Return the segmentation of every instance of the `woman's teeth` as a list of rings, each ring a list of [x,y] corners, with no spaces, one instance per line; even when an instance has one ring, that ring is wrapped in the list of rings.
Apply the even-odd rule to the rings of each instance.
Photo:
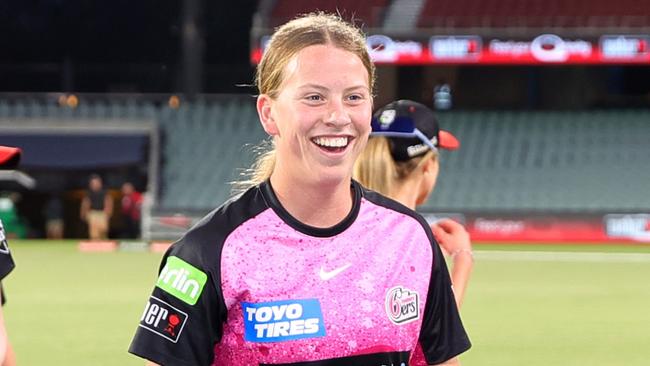
[[[335,137],[331,138],[327,137],[318,137],[313,139],[314,143],[320,146],[327,147],[346,147],[348,143],[348,138],[346,137]]]

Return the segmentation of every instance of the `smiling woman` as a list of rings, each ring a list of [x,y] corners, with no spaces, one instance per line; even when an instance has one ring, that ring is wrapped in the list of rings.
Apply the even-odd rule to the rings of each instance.
[[[369,122],[372,108],[369,78],[360,59],[349,52],[330,45],[313,45],[300,50],[285,67],[285,75],[279,91],[274,98],[267,94],[260,94],[257,104],[261,122],[266,132],[273,137],[276,151],[275,166],[269,179],[279,199],[292,215],[301,221],[314,226],[329,227],[343,219],[351,209],[350,183],[352,168],[356,159],[365,146],[370,132]],[[318,187],[329,199],[313,195],[307,195],[313,202],[293,202],[289,197],[296,187]],[[319,211],[311,208],[319,206]],[[337,78],[330,77],[339,74]]]
[[[445,262],[425,220],[411,210],[363,188],[351,178],[354,162],[366,145],[370,130],[374,73],[361,31],[336,16],[312,13],[283,25],[273,36],[259,66],[257,110],[262,127],[273,139],[274,149],[260,162],[254,185],[207,216],[171,247],[164,257],[160,277],[145,309],[130,352],[160,364],[215,365],[245,366],[261,364],[319,366],[407,364],[418,342],[429,364],[454,363],[457,356],[471,346],[458,315]]]
[[[256,80],[257,86],[261,94],[258,103],[266,106],[279,97],[280,92],[288,81],[288,76],[294,76],[298,68],[305,69],[323,77],[329,75],[319,68],[327,58],[318,58],[311,64],[305,57],[314,57],[313,52],[298,58],[297,54],[309,47],[318,45],[337,50],[339,54],[347,59],[349,67],[362,65],[365,70],[363,75],[357,73],[356,76],[366,80],[355,80],[360,85],[350,85],[361,89],[362,94],[354,94],[360,90],[350,90],[350,95],[346,95],[350,102],[356,102],[358,111],[364,108],[372,108],[372,100],[375,78],[375,67],[370,59],[363,34],[357,29],[344,22],[339,17],[322,15],[299,18],[280,28],[273,36],[257,69]],[[260,157],[253,167],[252,179],[246,184],[250,187],[265,181],[270,177],[276,162],[276,151],[273,149]],[[300,85],[299,94],[290,97],[303,99],[304,104],[323,105],[325,92],[329,91],[326,85],[312,84]],[[347,145],[342,137],[337,142],[323,138],[313,142],[322,146],[329,145]],[[341,70],[335,69],[338,75],[344,75]],[[315,56],[322,57],[323,49],[320,54]]]

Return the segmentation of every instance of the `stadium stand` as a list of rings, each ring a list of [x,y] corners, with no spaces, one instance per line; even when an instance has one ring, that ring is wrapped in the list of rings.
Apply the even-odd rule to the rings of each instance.
[[[514,27],[529,28],[547,28],[551,27],[570,28],[605,27],[605,28],[646,27],[650,26],[650,18],[647,1],[633,0],[623,0],[614,2],[605,0],[579,1],[549,0],[489,0],[483,1],[461,0],[426,0],[418,22],[419,28],[510,28]]]
[[[394,0],[390,6],[388,6],[383,24],[383,29],[387,31],[397,31],[412,30],[416,28],[418,20],[425,2],[425,0]]]
[[[179,209],[211,209],[223,202],[231,195],[231,187],[230,183],[240,179],[241,169],[247,168],[252,160],[253,148],[265,138],[265,134],[259,125],[253,101],[239,98],[220,103],[208,104],[201,102],[191,105],[185,105],[178,110],[162,109],[159,120],[165,135],[163,146],[163,193],[159,202],[161,207]]]
[[[421,209],[425,211],[498,212],[564,212],[629,211],[649,209],[650,149],[647,138],[650,134],[650,110],[592,110],[588,111],[459,111],[440,113],[441,124],[461,140],[461,150],[443,153],[441,160],[443,167],[436,193]],[[249,167],[253,157],[253,149],[266,137],[258,122],[253,99],[248,96],[230,96],[208,101],[185,102],[177,109],[151,102],[107,101],[81,102],[77,108],[60,107],[56,104],[27,99],[15,101],[0,100],[0,118],[85,119],[97,121],[142,118],[157,120],[162,132],[160,182],[160,190],[156,208],[166,210],[208,211],[226,200],[232,193],[231,182],[238,180],[243,169]]]
[[[341,0],[324,2],[316,0],[303,0],[299,1],[287,0],[277,0],[271,13],[270,26],[273,27],[280,25],[300,14],[311,12],[316,10],[334,13],[339,13],[347,19],[354,19],[368,27],[376,27],[382,24],[383,13],[389,1],[387,0]]]
[[[430,210],[513,212],[518,211],[541,212],[582,212],[646,210],[650,208],[646,199],[650,194],[649,179],[650,145],[646,142],[650,133],[650,110],[559,112],[457,112],[442,114],[440,118],[444,127],[457,135],[461,142],[461,149],[450,153],[444,152],[440,162],[444,167],[435,193],[422,209]]]
[[[259,126],[253,98],[246,96],[231,96],[208,102],[202,101],[182,103],[179,109],[173,109],[164,104],[145,101],[112,100],[100,99],[82,100],[76,108],[61,106],[55,101],[46,101],[21,98],[9,100],[0,100],[0,118],[7,120],[22,120],[37,119],[41,122],[67,120],[83,120],[89,123],[101,123],[108,120],[113,122],[122,120],[126,122],[138,119],[154,120],[159,124],[162,136],[160,190],[157,207],[164,209],[205,211],[225,201],[231,194],[231,183],[239,178],[240,169],[248,167],[252,160],[254,146],[266,137]]]
[[[650,28],[650,15],[647,0],[624,0],[613,2],[604,0],[584,1],[540,0],[488,0],[484,1],[462,0],[370,0],[342,0],[332,1],[304,0],[300,1],[284,0],[276,0],[270,4],[267,27],[272,28],[278,26],[300,14],[317,10],[329,12],[339,12],[346,18],[356,19],[367,28],[382,28],[387,31],[402,31],[431,28],[474,28],[493,29],[516,28],[548,29],[597,28]]]

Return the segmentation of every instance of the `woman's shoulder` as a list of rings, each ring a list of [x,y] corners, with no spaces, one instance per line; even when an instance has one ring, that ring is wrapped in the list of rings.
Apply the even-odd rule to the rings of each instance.
[[[374,191],[362,187],[363,198],[369,202],[385,210],[410,218],[414,224],[423,228],[428,235],[430,235],[431,230],[429,225],[425,218],[423,217],[417,212],[397,201]]]
[[[204,216],[185,233],[173,246],[176,250],[180,250],[198,255],[202,255],[211,256],[216,249],[218,252],[228,236],[244,223],[254,218],[261,212],[268,208],[257,187],[254,187],[231,198]]]

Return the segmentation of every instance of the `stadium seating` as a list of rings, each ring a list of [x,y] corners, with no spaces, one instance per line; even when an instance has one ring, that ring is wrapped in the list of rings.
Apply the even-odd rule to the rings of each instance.
[[[645,1],[631,0],[623,0],[614,2],[606,0],[578,1],[552,0],[487,0],[483,1],[461,0],[427,0],[422,10],[418,24],[422,28],[503,28],[507,27],[538,28],[560,27],[565,28],[588,27],[646,27],[650,25],[650,15]]]
[[[264,139],[265,135],[258,122],[253,100],[236,98],[222,103],[207,104],[199,102],[193,105],[185,105],[177,110],[164,108],[159,115],[162,129],[164,133],[163,150],[163,186],[160,204],[162,208],[187,209],[211,209],[224,201],[231,195],[232,189],[231,183],[240,178],[241,169],[249,167],[253,156],[252,148]]]
[[[455,134],[461,142],[460,150],[452,152],[442,151],[441,172],[435,194],[421,209],[428,211],[567,212],[648,210],[650,193],[650,145],[647,140],[650,135],[650,110],[604,110],[600,111],[496,111],[446,112],[439,115],[441,125]],[[56,104],[32,100],[0,100],[0,119],[37,118],[44,121],[65,118],[101,122],[106,119],[127,121],[136,118],[153,119],[159,123],[162,138],[160,189],[157,207],[163,209],[197,210],[206,211],[218,205],[231,195],[231,182],[238,180],[243,169],[249,166],[253,158],[253,148],[267,137],[259,125],[253,99],[248,96],[230,96],[216,100],[184,103],[177,109],[151,102],[101,101],[81,102],[77,108],[60,107]]]
[[[435,193],[424,206],[423,210],[479,211],[502,211],[581,212],[590,211],[647,210],[650,187],[647,183],[650,179],[650,144],[646,141],[650,133],[650,111],[537,112],[458,112],[441,114],[441,125],[455,134],[461,142],[461,150],[441,153],[441,174]]]
[[[299,15],[317,10],[340,14],[346,19],[354,19],[356,23],[367,29],[373,28],[399,32],[420,28],[455,29],[502,29],[506,28],[527,29],[565,29],[578,28],[631,29],[638,28],[643,34],[650,25],[650,15],[647,1],[633,0],[622,0],[615,2],[605,0],[581,1],[549,0],[487,0],[483,1],[467,0],[340,0],[323,2],[318,0],[277,0],[272,2],[268,12],[264,16],[265,28],[272,29]]]
[[[316,0],[303,0],[299,1],[289,0],[277,0],[270,17],[270,26],[273,27],[280,25],[300,14],[311,12],[315,10],[323,11],[331,13],[339,13],[346,19],[354,19],[360,23],[367,27],[373,27],[380,26],[384,10],[389,0],[341,0],[324,2]]]

